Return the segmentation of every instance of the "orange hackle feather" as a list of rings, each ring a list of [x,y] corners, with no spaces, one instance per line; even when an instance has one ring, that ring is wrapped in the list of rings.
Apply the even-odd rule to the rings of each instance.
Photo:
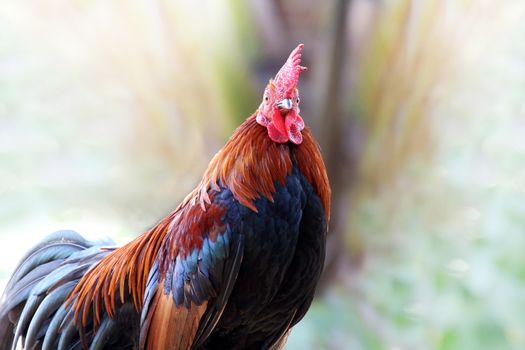
[[[90,311],[94,311],[94,324],[99,325],[102,305],[111,318],[114,314],[117,300],[124,304],[126,286],[132,299],[137,310],[141,308],[144,291],[149,272],[157,255],[158,250],[169,228],[170,224],[177,212],[175,211],[146,233],[108,255],[86,273],[72,292],[67,303],[73,302],[76,320],[86,324]],[[117,291],[119,294],[117,299]]]
[[[187,255],[195,248],[200,248],[204,232],[208,232],[213,240],[222,228],[216,226],[217,218],[222,215],[224,209],[212,204],[214,193],[219,191],[221,187],[229,188],[236,199],[243,205],[257,212],[254,201],[262,196],[271,201],[276,182],[284,184],[286,177],[291,174],[294,158],[299,169],[318,194],[324,207],[326,218],[330,217],[330,189],[325,168],[318,146],[311,133],[307,128],[302,131],[304,140],[301,145],[275,143],[268,137],[266,128],[256,123],[255,113],[237,129],[223,148],[212,159],[199,185],[183,201],[178,208],[150,230],[124,246],[112,252],[86,273],[69,296],[68,303],[72,303],[76,321],[85,326],[90,312],[93,312],[95,325],[99,325],[103,309],[112,318],[118,302],[125,303],[126,289],[138,311],[142,308],[145,289],[149,273],[156,259],[160,260],[161,279],[169,261],[174,259],[178,254]],[[173,311],[162,311],[169,314]]]

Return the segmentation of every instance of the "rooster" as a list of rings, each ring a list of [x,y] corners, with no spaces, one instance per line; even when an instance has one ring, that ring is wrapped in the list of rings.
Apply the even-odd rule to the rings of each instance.
[[[223,148],[213,157],[199,184],[174,211],[147,232],[120,248],[109,241],[90,242],[74,231],[60,231],[50,235],[26,254],[8,282],[0,303],[0,349],[5,350],[18,348],[29,349],[282,349],[292,327],[302,319],[311,304],[324,262],[327,227],[330,214],[330,189],[326,171],[317,143],[299,114],[298,77],[305,67],[300,66],[302,44],[292,51],[286,62],[266,88],[259,108],[234,133]]]

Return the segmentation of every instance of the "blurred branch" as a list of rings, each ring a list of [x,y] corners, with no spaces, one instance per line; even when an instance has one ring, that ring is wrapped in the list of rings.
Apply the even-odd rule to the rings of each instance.
[[[346,204],[346,193],[350,183],[347,172],[341,169],[349,169],[351,165],[347,163],[342,155],[346,153],[344,149],[344,120],[345,114],[342,107],[341,88],[343,79],[342,74],[344,70],[344,59],[346,52],[346,30],[350,0],[337,0],[334,4],[331,17],[333,18],[332,25],[327,34],[326,42],[328,46],[325,64],[319,64],[320,67],[326,67],[325,79],[318,84],[319,90],[318,96],[322,96],[318,115],[323,120],[317,123],[323,123],[320,136],[320,140],[327,167],[332,189],[332,215],[327,245],[327,257],[323,276],[318,289],[322,291],[335,274],[337,263],[342,252],[342,239],[344,231],[344,215]]]

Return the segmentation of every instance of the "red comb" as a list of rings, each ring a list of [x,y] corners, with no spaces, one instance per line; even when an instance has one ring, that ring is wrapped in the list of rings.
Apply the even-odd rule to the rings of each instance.
[[[301,52],[305,44],[299,44],[291,53],[285,64],[281,68],[275,77],[274,82],[275,86],[280,90],[286,95],[290,94],[296,86],[298,81],[299,75],[301,72],[307,69],[306,67],[300,66],[302,53]]]

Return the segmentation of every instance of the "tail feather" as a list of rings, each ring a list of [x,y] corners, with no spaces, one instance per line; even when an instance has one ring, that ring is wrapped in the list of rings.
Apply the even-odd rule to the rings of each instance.
[[[5,312],[10,310],[15,307],[28,298],[29,294],[36,284],[42,280],[47,275],[58,268],[62,261],[54,261],[46,263],[43,265],[38,266],[27,274],[15,284],[12,285],[10,289],[6,288],[2,300],[2,306],[0,309],[0,317],[2,317]]]
[[[57,288],[48,294],[48,295],[40,304],[32,317],[30,324],[25,337],[25,342],[29,344],[33,344],[37,343],[39,335],[42,336],[42,334],[39,334],[44,327],[43,326],[50,317],[60,306],[64,302],[74,285],[74,282],[69,282]]]
[[[24,276],[38,266],[50,261],[67,258],[73,251],[85,249],[89,244],[84,238],[75,231],[67,230],[61,230],[53,233],[47,236],[37,245],[25,254],[12,276],[5,289],[7,290],[11,289],[13,284],[17,283]]]
[[[0,302],[0,349],[14,349],[21,337],[23,346],[30,348],[52,349],[63,346],[70,349],[71,341],[77,331],[73,322],[66,317],[70,308],[64,305],[64,301],[88,269],[109,253],[112,249],[100,249],[101,245],[114,245],[113,241],[97,242],[90,242],[74,231],[58,231],[48,236],[25,255],[7,284]]]
[[[68,311],[63,303],[57,310],[48,327],[45,333],[42,348],[42,350],[53,350],[58,339],[60,334],[60,327],[62,324],[68,313]]]
[[[19,338],[23,333],[26,333],[28,327],[32,319],[32,315],[34,314],[38,307],[44,299],[44,296],[38,296],[33,294],[30,295],[25,304],[24,308],[20,317],[17,323],[17,326],[14,338],[15,340]],[[26,340],[22,339],[23,348]]]
[[[11,349],[14,338],[14,325],[8,317],[4,317],[0,318],[0,348],[3,349],[7,349],[5,350]]]
[[[95,336],[93,340],[93,345],[89,350],[103,350],[107,343],[107,341],[117,334],[119,329],[117,322],[110,318],[105,318],[100,325]]]

